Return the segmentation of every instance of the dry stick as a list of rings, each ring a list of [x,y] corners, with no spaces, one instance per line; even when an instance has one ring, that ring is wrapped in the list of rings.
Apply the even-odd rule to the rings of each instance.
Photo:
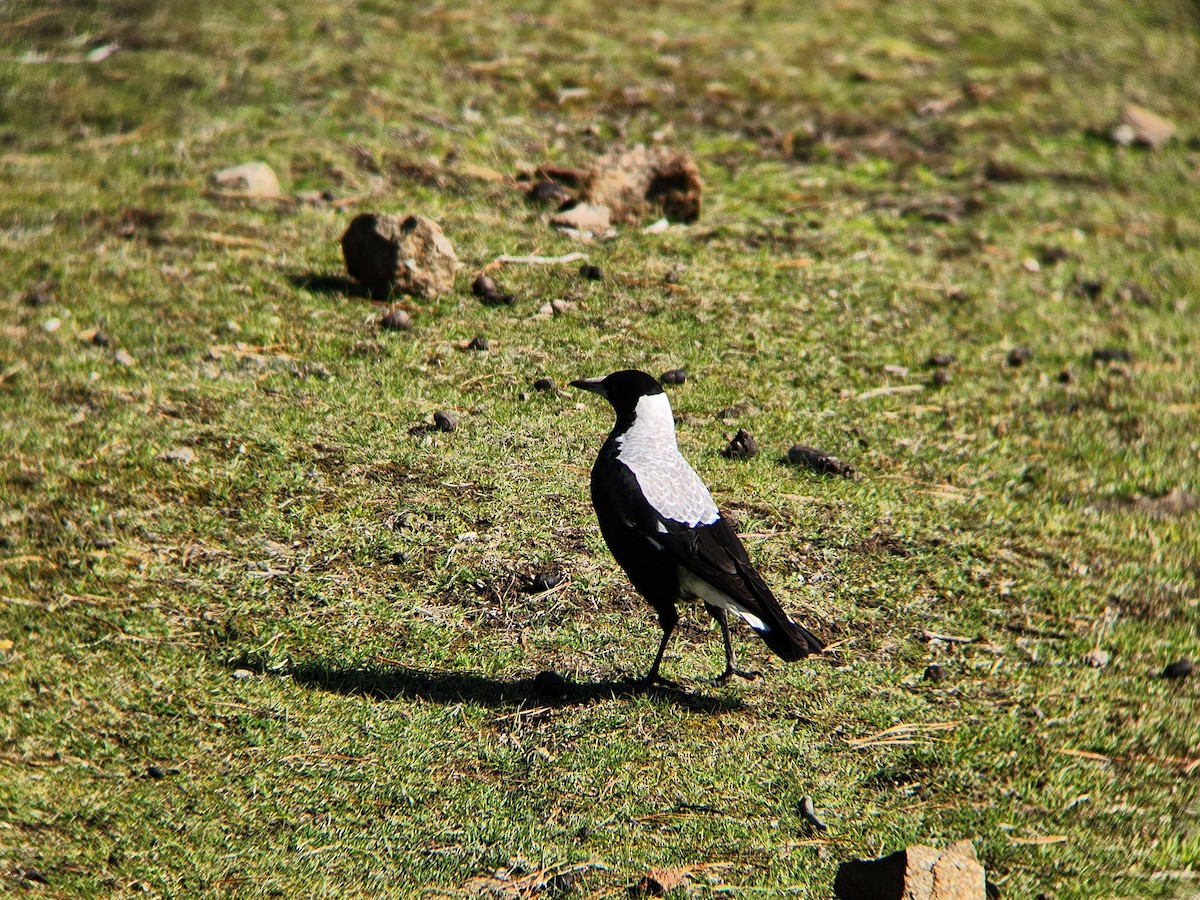
[[[588,259],[587,254],[577,251],[556,257],[533,255],[522,256],[504,255],[499,256],[489,266],[500,264],[555,264],[568,263]]]

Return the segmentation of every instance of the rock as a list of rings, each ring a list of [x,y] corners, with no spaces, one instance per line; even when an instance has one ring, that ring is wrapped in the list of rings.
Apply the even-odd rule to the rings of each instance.
[[[634,897],[643,897],[648,896],[661,897],[674,892],[686,890],[690,884],[691,869],[686,867],[668,869],[653,869],[635,884],[628,888],[629,894]]]
[[[1166,666],[1160,675],[1165,679],[1182,679],[1191,675],[1194,670],[1194,665],[1190,659],[1182,658]]]
[[[488,351],[490,348],[490,343],[488,339],[482,336],[476,336],[466,345],[466,349],[470,351],[479,352]]]
[[[572,199],[571,193],[558,183],[551,180],[542,180],[532,185],[527,193],[527,198],[530,203],[537,205],[549,205],[560,206]]]
[[[729,443],[722,451],[722,455],[729,459],[750,459],[757,455],[758,451],[757,441],[750,433],[743,429],[739,429]]]
[[[49,334],[57,332],[62,327],[62,320],[57,317],[53,317],[42,323],[43,332],[44,331]]]
[[[595,281],[603,281],[604,275],[602,268],[598,266],[590,264],[584,264],[579,271],[580,277],[586,280]]]
[[[854,466],[816,448],[809,446],[796,444],[787,451],[787,462],[804,466],[822,474],[830,474],[853,479],[857,474]]]
[[[834,895],[842,900],[987,900],[985,873],[970,841],[959,841],[942,851],[923,845],[914,845],[885,857],[867,860],[848,860],[840,865],[834,880]]]
[[[1099,648],[1095,648],[1084,656],[1084,661],[1089,667],[1101,669],[1107,666],[1111,658],[1108,652]]]
[[[390,310],[380,319],[379,325],[383,330],[406,331],[411,329],[413,325],[411,317],[406,311],[397,307]]]
[[[555,391],[555,385],[552,379],[543,377],[534,381],[532,386],[536,391],[543,392],[551,392]]]
[[[687,375],[684,369],[673,369],[665,372],[660,376],[660,382],[664,384],[675,385],[680,385],[686,382]]]
[[[554,300],[549,304],[551,316],[563,316],[577,309],[577,304],[560,298]]]
[[[415,296],[433,298],[452,289],[457,270],[461,267],[453,247],[438,225],[430,219],[417,216],[400,217],[395,215],[363,213],[352,220],[341,240],[347,272],[376,296],[385,296],[393,289]]]
[[[454,413],[440,410],[433,413],[433,426],[435,430],[442,432],[449,433],[456,430],[458,423],[458,418]]]
[[[213,179],[214,183],[225,189],[239,192],[248,196],[263,197],[279,197],[282,193],[277,176],[269,166],[262,162],[250,162],[224,169],[214,174]]]
[[[703,186],[696,163],[689,155],[678,150],[657,146],[648,148],[640,145],[625,152],[611,154],[597,160],[584,178],[580,196],[583,201],[608,207],[615,221],[636,221],[655,209],[671,221],[690,223],[696,221],[701,213]]]
[[[520,588],[525,593],[543,593],[561,585],[567,579],[563,574],[548,572],[537,572]]]
[[[1171,140],[1176,130],[1175,124],[1169,120],[1142,107],[1132,104],[1128,104],[1123,108],[1120,120],[1111,133],[1112,141],[1123,146],[1138,145],[1154,150],[1159,150]]]
[[[111,338],[101,330],[97,329],[91,336],[91,343],[95,346],[105,348],[110,347],[113,343]]]
[[[1014,368],[1023,366],[1028,361],[1032,358],[1032,352],[1027,348],[1019,346],[1013,348],[1008,354],[1006,358],[1007,365]]]
[[[602,232],[609,229],[611,218],[609,207],[603,205],[587,203],[580,203],[567,210],[560,212],[551,219],[552,225],[589,233]]]
[[[495,282],[488,276],[481,274],[472,282],[472,293],[479,298],[486,305],[511,305],[514,301],[514,297],[510,294],[501,292]]]
[[[196,460],[196,453],[190,448],[185,446],[172,449],[161,454],[160,458],[164,461],[173,462],[185,466],[189,465]]]
[[[945,680],[948,676],[944,668],[937,664],[930,664],[925,670],[922,677],[922,681],[928,681],[936,683]]]
[[[158,765],[151,764],[147,767],[146,776],[153,780],[160,780],[166,777],[166,772]]]
[[[135,358],[125,349],[119,349],[113,353],[113,361],[122,367],[131,368],[137,365]]]

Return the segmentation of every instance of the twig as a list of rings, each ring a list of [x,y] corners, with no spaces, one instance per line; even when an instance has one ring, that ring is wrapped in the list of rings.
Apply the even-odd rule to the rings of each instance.
[[[982,638],[976,637],[969,637],[945,634],[933,632],[927,630],[923,632],[923,638],[924,642],[941,641],[948,643],[968,644],[980,642]]]
[[[502,255],[493,260],[494,264],[553,264],[568,263],[586,259],[588,254],[576,251],[560,256],[554,257],[534,255],[522,256]]]
[[[904,385],[885,386],[866,391],[853,397],[854,400],[860,401],[880,396],[917,392],[924,390],[924,384],[908,384]]]

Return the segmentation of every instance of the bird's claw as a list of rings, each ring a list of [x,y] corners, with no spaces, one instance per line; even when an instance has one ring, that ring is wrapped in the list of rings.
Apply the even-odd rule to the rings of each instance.
[[[752,681],[765,680],[765,676],[761,672],[754,670],[743,670],[730,666],[720,675],[713,679],[715,684],[724,684],[728,682],[730,678],[735,676],[748,681]]]

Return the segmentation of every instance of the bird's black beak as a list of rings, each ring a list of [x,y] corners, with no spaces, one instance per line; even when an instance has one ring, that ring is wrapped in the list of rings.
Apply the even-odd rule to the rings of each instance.
[[[592,378],[590,379],[578,379],[570,382],[571,386],[604,396],[608,396],[604,384],[605,378]]]

